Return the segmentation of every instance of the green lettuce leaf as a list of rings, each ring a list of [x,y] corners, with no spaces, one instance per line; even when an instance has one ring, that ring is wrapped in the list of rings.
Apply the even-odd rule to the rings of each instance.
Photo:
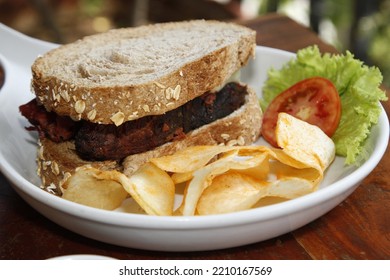
[[[263,98],[260,102],[263,109],[265,109],[275,96],[299,81],[311,77],[318,76],[326,78],[332,81],[337,89],[340,95],[342,107],[342,112],[339,126],[332,138],[336,146],[336,154],[341,156],[346,157],[345,164],[359,164],[369,153],[364,145],[372,126],[377,123],[381,112],[381,107],[379,101],[386,101],[387,97],[384,91],[379,88],[383,78],[380,70],[376,67],[369,67],[359,60],[354,58],[353,54],[347,51],[345,55],[337,55],[326,53],[322,55],[317,46],[311,46],[297,52],[297,57],[285,64],[281,70],[270,69],[268,72],[268,77],[262,89],[263,94]]]

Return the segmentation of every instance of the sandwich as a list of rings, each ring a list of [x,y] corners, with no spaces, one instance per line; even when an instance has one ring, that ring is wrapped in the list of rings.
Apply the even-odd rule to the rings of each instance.
[[[61,186],[80,166],[89,165],[102,170],[116,170],[130,176],[141,166],[152,158],[165,156],[192,145],[248,145],[258,138],[261,130],[262,114],[257,97],[253,90],[239,81],[239,70],[255,55],[255,31],[237,24],[214,21],[194,20],[184,22],[164,23],[131,28],[114,29],[107,32],[89,36],[69,44],[63,45],[38,57],[32,65],[31,88],[36,97],[20,107],[20,112],[32,124],[26,129],[38,131],[39,152],[37,157],[38,171],[44,189],[61,196]]]

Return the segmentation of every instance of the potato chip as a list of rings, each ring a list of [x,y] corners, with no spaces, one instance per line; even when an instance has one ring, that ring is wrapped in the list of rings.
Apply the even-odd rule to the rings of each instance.
[[[258,180],[266,180],[268,177],[270,171],[269,168],[269,154],[264,152],[261,153],[253,155],[255,161],[253,167],[248,167],[244,169],[236,170],[240,173],[251,177]]]
[[[192,179],[193,177],[193,171],[189,172],[181,173],[173,173],[171,177],[174,183],[174,184],[178,184],[186,182]]]
[[[68,180],[64,182],[63,188],[63,198],[77,203],[101,209],[112,210],[118,207],[129,194],[124,190],[122,186],[116,179],[118,176],[122,176],[122,174],[116,171],[102,171],[88,166],[84,166],[77,169],[75,173]]]
[[[261,156],[257,155],[250,157],[239,157],[234,154],[236,153],[229,153],[229,154],[209,164],[204,167],[197,170],[193,173],[193,178],[188,184],[184,196],[183,200],[182,211],[183,215],[194,215],[197,203],[202,193],[211,183],[214,177],[230,170],[242,170],[254,168],[259,165],[264,161],[266,157]]]
[[[315,185],[311,182],[307,180],[295,177],[287,178],[288,177],[272,182],[269,187],[267,196],[274,196],[289,199],[293,199],[310,193],[315,190]]]
[[[158,158],[151,159],[151,162],[163,170],[168,172],[183,173],[192,172],[204,166],[211,161],[214,157],[223,152],[226,152],[234,149],[234,147],[220,146],[192,146],[178,152],[173,155],[165,156]]]
[[[335,158],[335,146],[332,140],[320,129],[317,126],[311,125],[288,114],[284,113],[280,113],[278,117],[277,127],[275,132],[278,145],[282,148],[284,153],[299,161],[304,163],[308,166],[312,167],[318,170],[325,170]]]
[[[214,176],[221,174],[227,171],[228,169],[225,164],[224,164],[219,161],[218,164],[214,164],[211,168],[209,167],[205,167],[198,170],[193,173],[193,178],[189,182],[185,190],[183,201],[182,205],[180,206],[182,214],[186,216],[190,215],[194,215],[195,213],[196,206],[201,195],[205,188],[207,188],[210,184]]]
[[[270,162],[269,163],[269,175],[273,176],[277,180],[283,180],[286,178],[298,178],[312,182],[312,184],[316,186],[319,182],[319,181],[322,177],[322,172],[319,171],[313,168],[297,168],[278,161],[272,161]]]
[[[124,188],[131,196],[145,211],[147,213],[151,215],[172,215],[175,195],[175,186],[169,175],[165,172],[151,163],[148,163],[144,165],[129,178],[125,176],[121,178],[121,182]]]
[[[261,183],[261,182],[250,177],[234,171],[230,171],[214,178],[210,186],[206,188],[199,200],[197,207],[197,213],[201,215],[217,214],[233,212],[249,209],[258,202],[258,200],[264,197],[268,194],[268,184]]]
[[[156,159],[152,159],[152,161],[157,163],[158,166],[167,171],[175,169],[177,173],[173,173],[171,177],[176,185],[190,180],[193,178],[193,172],[196,170],[201,168],[214,159],[227,157],[238,154],[238,150],[234,147],[216,146],[195,146],[184,150],[180,153],[175,154],[174,156],[164,157],[164,161],[169,162],[169,166],[161,162],[161,158]],[[194,152],[197,153],[191,161],[193,163],[189,165],[185,165],[184,162],[188,157],[193,157],[190,155]],[[173,161],[169,161],[173,158],[176,159]]]

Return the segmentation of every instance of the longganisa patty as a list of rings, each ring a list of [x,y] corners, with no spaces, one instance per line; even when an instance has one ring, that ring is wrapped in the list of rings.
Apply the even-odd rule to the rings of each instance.
[[[218,92],[207,92],[181,106],[162,115],[146,116],[136,120],[126,122],[119,126],[112,124],[98,124],[83,120],[75,121],[67,116],[61,116],[53,112],[49,112],[34,99],[19,107],[21,113],[34,126],[26,128],[30,130],[37,130],[40,137],[46,137],[55,142],[74,140],[77,153],[85,160],[120,160],[129,155],[140,153],[151,150],[168,142],[183,139],[188,132],[222,118],[230,114],[242,106],[245,102],[245,97],[247,93],[247,88],[237,83],[228,83]]]

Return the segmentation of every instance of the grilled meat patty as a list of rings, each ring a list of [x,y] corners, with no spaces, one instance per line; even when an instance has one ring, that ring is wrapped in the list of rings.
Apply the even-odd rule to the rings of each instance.
[[[247,91],[246,87],[236,83],[228,83],[218,92],[208,92],[173,110],[161,115],[148,116],[135,120],[126,122],[119,126],[112,124],[99,124],[86,121],[73,121],[70,117],[60,116],[53,112],[47,112],[45,108],[37,103],[36,98],[28,103],[20,106],[20,110],[33,126],[27,129],[37,129],[41,137],[47,137],[53,141],[58,142],[71,140],[75,141],[76,150],[83,159],[90,160],[120,160],[129,155],[147,151],[171,141],[184,138],[186,133],[230,114],[239,108],[244,104]]]

